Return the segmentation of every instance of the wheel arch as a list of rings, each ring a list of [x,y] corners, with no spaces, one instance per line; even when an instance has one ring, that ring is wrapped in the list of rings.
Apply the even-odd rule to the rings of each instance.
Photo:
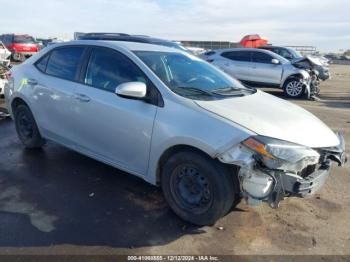
[[[19,105],[25,105],[30,109],[29,103],[24,99],[21,97],[15,97],[11,102],[11,109],[12,115],[14,118],[15,110]]]
[[[219,160],[212,156],[207,152],[202,149],[199,148],[191,145],[183,144],[177,144],[179,145],[174,145],[166,149],[162,154],[158,160],[156,171],[156,182],[155,180],[156,185],[160,185],[161,177],[162,170],[163,166],[170,157],[176,153],[181,152],[195,152],[199,154],[203,155],[217,161],[219,161]],[[232,175],[233,181],[236,187],[236,192],[239,192],[239,188],[238,186],[239,184],[237,178],[234,174],[238,174],[239,168],[239,167],[235,165],[225,164],[221,162],[219,162],[231,171]]]
[[[296,74],[292,74],[285,78],[285,79],[281,85],[282,88],[284,88],[286,82],[291,79],[304,79],[304,76],[300,73],[294,73]]]
[[[177,144],[179,145],[174,145],[168,148],[164,151],[163,152],[159,158],[157,163],[156,174],[156,184],[158,185],[160,184],[162,168],[163,166],[170,157],[176,153],[181,152],[187,152],[185,151],[195,152],[206,156],[212,158],[210,154],[199,148],[191,145],[183,144]]]

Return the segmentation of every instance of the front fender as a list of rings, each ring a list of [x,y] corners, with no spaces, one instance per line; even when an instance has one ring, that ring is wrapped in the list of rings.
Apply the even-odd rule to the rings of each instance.
[[[173,103],[169,98],[165,101],[166,107],[158,109],[153,130],[150,152],[148,170],[146,177],[144,179],[153,184],[157,183],[157,173],[159,161],[164,153],[170,148],[176,146],[187,146],[198,149],[213,158],[215,158],[221,153],[252,135],[254,133],[233,122],[223,118],[200,107],[191,101],[185,107],[181,103]]]

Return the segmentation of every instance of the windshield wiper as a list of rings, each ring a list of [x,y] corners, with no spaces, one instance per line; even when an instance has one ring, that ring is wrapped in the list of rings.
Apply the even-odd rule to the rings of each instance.
[[[251,92],[255,93],[256,91],[256,89],[250,88],[246,88],[224,87],[225,88],[220,88],[213,90],[212,89],[212,93],[222,95],[237,95],[237,93],[241,95],[245,92]]]
[[[212,92],[201,89],[194,87],[179,86],[174,88],[175,90],[178,89],[182,91],[188,91],[193,93],[193,92],[197,94],[200,94],[208,96],[213,96],[213,93]]]

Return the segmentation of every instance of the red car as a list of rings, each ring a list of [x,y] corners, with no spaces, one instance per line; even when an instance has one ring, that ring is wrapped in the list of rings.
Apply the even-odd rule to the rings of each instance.
[[[0,41],[4,42],[3,43],[12,54],[11,56],[12,60],[17,61],[23,61],[28,57],[34,54],[39,51],[39,48],[35,41],[33,37],[29,35],[4,34],[0,36]]]

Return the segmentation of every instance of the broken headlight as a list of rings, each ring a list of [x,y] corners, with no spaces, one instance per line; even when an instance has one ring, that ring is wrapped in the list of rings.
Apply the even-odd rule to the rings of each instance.
[[[285,141],[267,137],[261,136],[251,137],[244,141],[243,142],[243,146],[244,145],[256,153],[256,157],[264,163],[268,168],[275,169],[280,169],[290,171],[295,171],[297,172],[305,168],[306,166],[311,165],[318,163],[320,156],[318,152],[310,148],[300,145]]]
[[[265,166],[271,169],[278,169],[286,171],[298,172],[300,171],[309,165],[312,165],[318,163],[320,154],[311,148],[304,146],[281,140],[262,136],[253,136],[243,141],[242,144],[243,146],[251,151],[255,159],[262,162]],[[221,159],[229,160],[231,154],[230,150],[222,155]]]

